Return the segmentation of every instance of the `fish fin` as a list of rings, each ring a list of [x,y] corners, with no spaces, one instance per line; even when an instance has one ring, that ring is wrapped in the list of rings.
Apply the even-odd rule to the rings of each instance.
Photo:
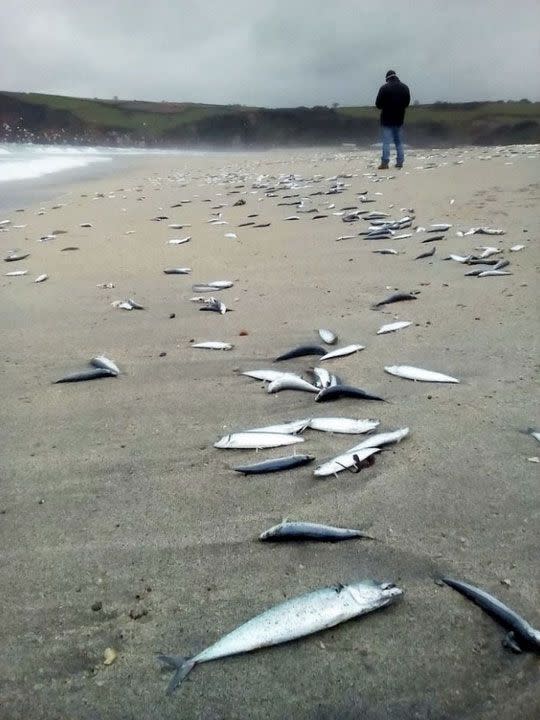
[[[518,643],[515,637],[515,632],[511,631],[502,639],[502,645],[506,648],[517,654],[522,653],[522,649]]]
[[[160,655],[156,658],[163,663],[169,668],[175,670],[174,674],[167,687],[166,694],[171,696],[175,690],[192,670],[196,663],[192,658],[187,658],[180,656]]]

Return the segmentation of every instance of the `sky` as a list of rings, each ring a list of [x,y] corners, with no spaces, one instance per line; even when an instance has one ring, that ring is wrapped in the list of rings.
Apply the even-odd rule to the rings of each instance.
[[[419,102],[517,99],[540,100],[540,0],[0,0],[0,90],[41,92],[86,97],[179,101],[280,107],[324,105],[371,105],[387,70],[394,69]]]

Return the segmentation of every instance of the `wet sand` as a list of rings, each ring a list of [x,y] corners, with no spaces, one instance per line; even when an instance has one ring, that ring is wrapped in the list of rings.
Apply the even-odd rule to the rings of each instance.
[[[205,718],[366,718],[538,718],[538,657],[511,654],[500,646],[504,631],[467,600],[434,582],[444,572],[486,588],[539,627],[538,503],[538,443],[522,430],[539,424],[537,395],[540,160],[537,147],[525,148],[409,153],[405,170],[374,173],[375,153],[311,150],[149,161],[144,169],[74,187],[56,201],[5,216],[25,228],[0,233],[2,257],[13,247],[32,253],[24,262],[2,264],[1,543],[1,582],[0,701],[2,718]],[[174,697],[164,695],[169,675],[157,667],[156,652],[192,655],[267,607],[314,588],[366,577],[394,581],[406,591],[403,600],[390,608],[297,642],[197,667]],[[212,443],[227,432],[308,416],[378,417],[384,430],[410,426],[411,436],[378,456],[373,468],[324,480],[313,478],[313,465],[276,475],[244,477],[230,470],[234,464],[290,454],[286,448],[258,452],[216,450]],[[237,371],[270,366],[273,357],[304,341],[317,342],[316,328],[332,327],[343,345],[359,341],[365,351],[327,363],[343,380],[385,396],[387,404],[346,400],[319,405],[309,393],[284,392],[274,395]],[[366,221],[347,224],[331,213],[355,204],[364,189],[375,202],[361,207],[402,217],[401,208],[415,208],[415,224],[453,223],[432,259],[413,261],[426,248],[424,232],[403,240],[335,240],[367,228]],[[376,541],[268,545],[256,542],[257,535],[285,517],[367,529]],[[503,248],[512,275],[481,279],[463,276],[470,267],[442,259],[450,252],[466,254],[482,244]],[[123,371],[119,377],[75,384],[51,384],[100,352],[113,359]],[[235,287],[216,294],[234,311],[222,315],[204,312],[191,299],[191,283],[230,278]],[[315,455],[318,463],[356,444],[356,437],[307,431],[300,451]],[[416,383],[385,374],[383,365],[412,364],[459,377],[460,385]],[[297,210],[283,196],[327,191],[337,174],[347,186],[341,194],[312,196],[313,205],[327,218],[283,221]],[[371,310],[371,305],[396,289],[419,292],[418,300]],[[281,173],[298,173],[302,189],[265,193]],[[231,352],[191,350],[190,340],[225,340],[235,345]],[[456,231],[486,225],[505,229],[506,235],[456,237]],[[398,333],[376,336],[377,328],[398,318],[415,323]],[[146,310],[126,312],[110,304],[133,296]],[[308,370],[313,357],[281,363],[279,369]],[[164,275],[164,267],[191,266],[191,276]],[[237,227],[255,212],[265,228]],[[113,665],[103,666],[103,652],[110,646],[119,654]],[[69,231],[48,242],[35,242],[57,228]],[[206,222],[218,211],[229,224],[213,226]],[[372,254],[380,246],[400,250],[397,256]],[[173,247],[166,240],[188,235],[191,242]],[[28,276],[7,278],[4,272],[28,268]],[[189,223],[192,227],[171,231],[168,223]],[[42,285],[31,282],[42,272],[51,276]]]

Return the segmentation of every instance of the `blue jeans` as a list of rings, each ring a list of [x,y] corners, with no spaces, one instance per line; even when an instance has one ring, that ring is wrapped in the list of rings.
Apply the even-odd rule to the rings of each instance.
[[[390,160],[390,146],[393,140],[395,145],[397,154],[396,161],[398,165],[402,165],[404,161],[404,152],[402,140],[402,126],[381,126],[382,136],[382,163],[388,164]]]

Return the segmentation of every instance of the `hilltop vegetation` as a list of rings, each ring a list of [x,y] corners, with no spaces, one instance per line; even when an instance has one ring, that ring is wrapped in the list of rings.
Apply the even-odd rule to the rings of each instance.
[[[88,99],[30,93],[0,92],[0,140],[15,141],[165,146],[245,147],[353,142],[360,144],[370,144],[378,139],[378,111],[372,107],[304,107],[272,109],[234,105],[227,105]],[[413,145],[500,144],[540,142],[540,104],[523,100],[518,102],[439,103],[412,106],[407,113],[407,141]]]

